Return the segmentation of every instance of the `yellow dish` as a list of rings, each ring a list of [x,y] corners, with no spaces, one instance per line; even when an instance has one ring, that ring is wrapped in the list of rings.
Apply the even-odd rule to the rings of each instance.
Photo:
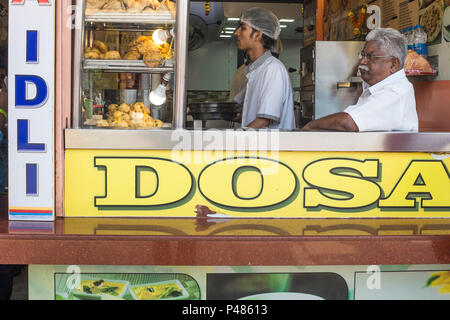
[[[185,289],[178,280],[170,280],[168,281],[160,282],[156,283],[132,286],[131,290],[135,299],[140,300],[172,300],[185,298],[189,295]]]
[[[125,292],[127,286],[127,282],[122,282],[111,280],[105,280],[100,278],[98,279],[85,279],[81,280],[79,285],[73,289],[73,293],[79,296],[93,296],[91,297],[97,296],[108,295],[116,297],[121,297]]]

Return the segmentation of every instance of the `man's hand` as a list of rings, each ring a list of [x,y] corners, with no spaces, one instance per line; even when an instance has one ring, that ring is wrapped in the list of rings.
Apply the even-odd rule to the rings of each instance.
[[[242,107],[237,107],[236,109],[237,115],[231,120],[234,122],[241,122],[242,120]]]
[[[304,126],[301,130],[304,131],[340,131],[357,132],[359,131],[358,127],[352,118],[348,113],[344,112],[339,112],[310,122]]]
[[[256,118],[255,120],[250,123],[247,127],[252,128],[259,129],[266,128],[269,126],[270,122],[270,120],[265,118]]]

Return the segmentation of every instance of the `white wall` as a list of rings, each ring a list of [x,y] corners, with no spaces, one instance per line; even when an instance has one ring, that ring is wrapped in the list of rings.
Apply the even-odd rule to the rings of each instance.
[[[438,56],[438,76],[433,80],[450,80],[450,42],[446,42],[443,36],[442,43],[437,45],[429,46],[428,49],[428,56]]]
[[[237,49],[234,41],[215,41],[207,43],[197,50],[188,52],[187,81],[187,90],[229,90],[231,86],[231,81],[236,69],[237,59]]]
[[[230,90],[232,78],[237,67],[237,50],[235,40],[229,40],[227,41],[219,41],[209,42],[200,48],[188,53],[187,90]],[[283,40],[283,52],[279,59],[285,64],[286,68],[292,67],[298,69],[300,62],[300,50],[301,40]],[[300,77],[298,73],[290,73],[291,81],[294,88],[300,86]]]

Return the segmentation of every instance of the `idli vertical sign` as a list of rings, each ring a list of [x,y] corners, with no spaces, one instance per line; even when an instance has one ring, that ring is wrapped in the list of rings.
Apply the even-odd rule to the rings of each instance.
[[[55,4],[53,0],[10,0],[9,9],[9,86],[10,90],[9,101],[9,209],[9,220],[54,220],[54,96],[55,44]]]

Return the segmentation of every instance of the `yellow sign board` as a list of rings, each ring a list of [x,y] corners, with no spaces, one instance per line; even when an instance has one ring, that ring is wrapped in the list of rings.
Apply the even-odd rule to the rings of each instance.
[[[77,217],[196,217],[196,206],[205,206],[224,217],[261,218],[307,218],[416,217],[420,218],[441,217],[450,217],[450,194],[449,157],[422,153],[334,152],[262,152],[139,150],[66,150],[65,216]]]

